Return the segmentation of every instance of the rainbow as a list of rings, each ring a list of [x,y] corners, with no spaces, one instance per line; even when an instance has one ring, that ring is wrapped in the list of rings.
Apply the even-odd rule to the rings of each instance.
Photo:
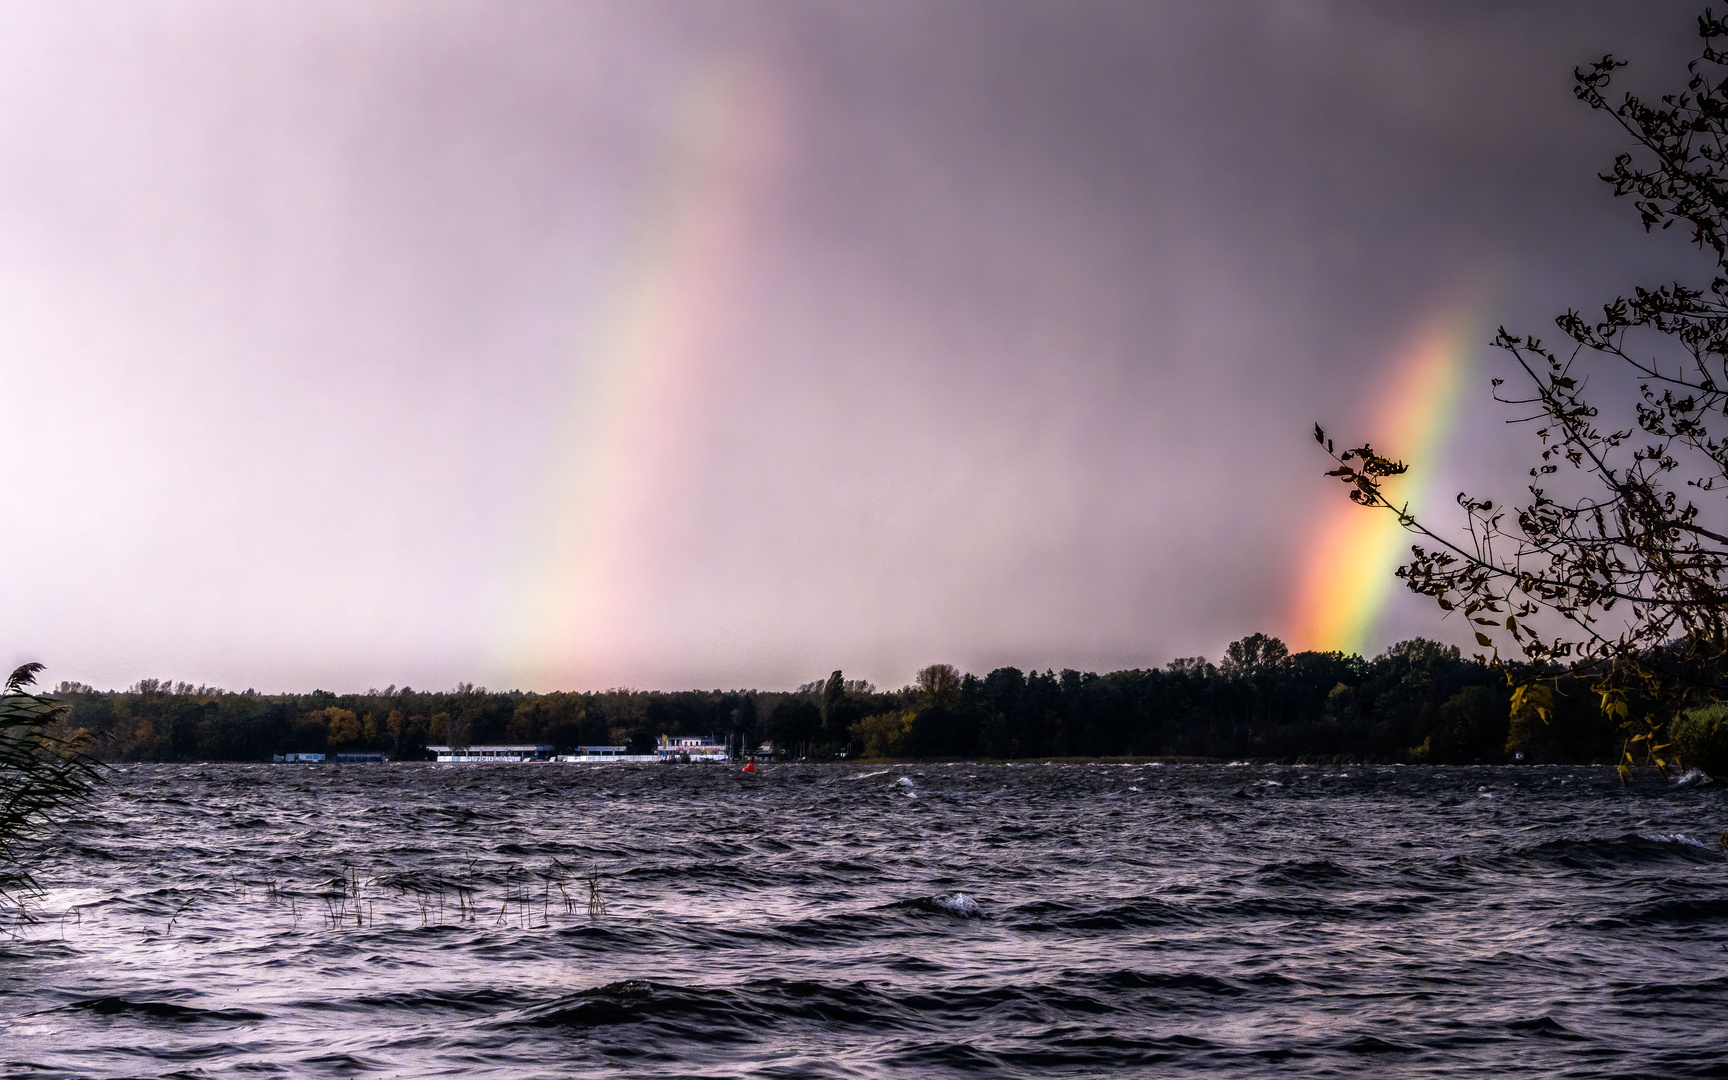
[[[648,186],[601,310],[571,353],[570,387],[504,609],[493,668],[523,687],[571,687],[616,671],[616,642],[630,619],[628,599],[637,575],[648,573],[652,511],[692,448],[683,434],[698,417],[702,393],[728,329],[727,315],[751,254],[747,225],[767,172],[776,132],[774,103],[759,69],[733,63],[697,72],[686,92],[655,181]]]
[[[1408,552],[1411,539],[1388,511],[1361,507],[1347,500],[1346,492],[1336,486],[1326,492],[1328,502],[1311,534],[1295,583],[1289,634],[1294,648],[1364,654],[1375,644],[1379,623],[1398,582],[1393,573]],[[1375,398],[1367,431],[1348,436],[1355,446],[1363,433],[1378,452],[1408,462],[1409,472],[1385,485],[1393,502],[1406,502],[1414,513],[1430,512],[1461,396],[1480,342],[1478,319],[1458,311],[1429,321],[1399,353],[1386,384]]]

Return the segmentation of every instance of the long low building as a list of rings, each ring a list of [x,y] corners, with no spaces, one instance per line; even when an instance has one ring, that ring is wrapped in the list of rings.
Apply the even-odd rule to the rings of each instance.
[[[626,746],[580,746],[573,754],[554,755],[554,747],[546,745],[474,745],[463,747],[436,745],[426,747],[440,763],[535,762],[553,761],[579,763],[640,762],[699,762],[722,763],[732,760],[727,745],[705,736],[662,736],[653,754],[630,754]]]
[[[575,763],[612,763],[653,762],[661,760],[657,754],[629,754],[627,746],[609,745],[607,746],[578,746],[573,753],[558,756],[555,760],[560,762]]]
[[[551,761],[555,747],[547,745],[474,745],[463,747],[439,746],[427,746],[428,751],[435,753],[437,762],[470,763]]]

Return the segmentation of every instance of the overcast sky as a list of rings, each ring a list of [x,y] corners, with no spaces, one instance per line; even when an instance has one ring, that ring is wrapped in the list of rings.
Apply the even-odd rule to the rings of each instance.
[[[1571,69],[1609,50],[1632,59],[1628,87],[1677,90],[1696,47],[1694,4],[1280,3],[222,3],[10,3],[0,8],[0,452],[8,489],[0,541],[0,642],[8,655],[105,689],[155,676],[263,691],[478,684],[500,689],[788,687],[832,671],[898,686],[922,666],[1118,669],[1207,654],[1252,631],[1290,634],[1293,584],[1315,523],[1340,498],[1308,433],[1317,419],[1344,436],[1373,429],[1376,392],[1424,322],[1463,310],[1482,346],[1443,468],[1461,485],[1494,489],[1526,439],[1486,397],[1495,324],[1547,334],[1554,314],[1698,267],[1682,236],[1649,237],[1598,180],[1625,136],[1571,98]],[[1415,634],[1462,639],[1426,602],[1398,595],[1377,628],[1374,649]]]

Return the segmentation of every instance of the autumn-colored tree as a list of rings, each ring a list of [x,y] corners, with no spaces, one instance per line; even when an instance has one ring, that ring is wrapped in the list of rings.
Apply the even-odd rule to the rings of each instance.
[[[958,671],[952,664],[934,664],[921,669],[917,675],[916,686],[919,703],[926,708],[950,708],[958,702],[961,688],[961,679]]]
[[[355,712],[347,709],[332,707],[324,710],[327,726],[329,746],[342,747],[351,746],[363,740],[363,725]]]

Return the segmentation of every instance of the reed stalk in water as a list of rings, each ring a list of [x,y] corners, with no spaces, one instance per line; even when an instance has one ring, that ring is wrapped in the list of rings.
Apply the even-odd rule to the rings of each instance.
[[[605,907],[600,890],[600,877],[596,864],[592,864],[587,878],[588,892],[588,912],[591,918],[599,917],[605,914]]]

